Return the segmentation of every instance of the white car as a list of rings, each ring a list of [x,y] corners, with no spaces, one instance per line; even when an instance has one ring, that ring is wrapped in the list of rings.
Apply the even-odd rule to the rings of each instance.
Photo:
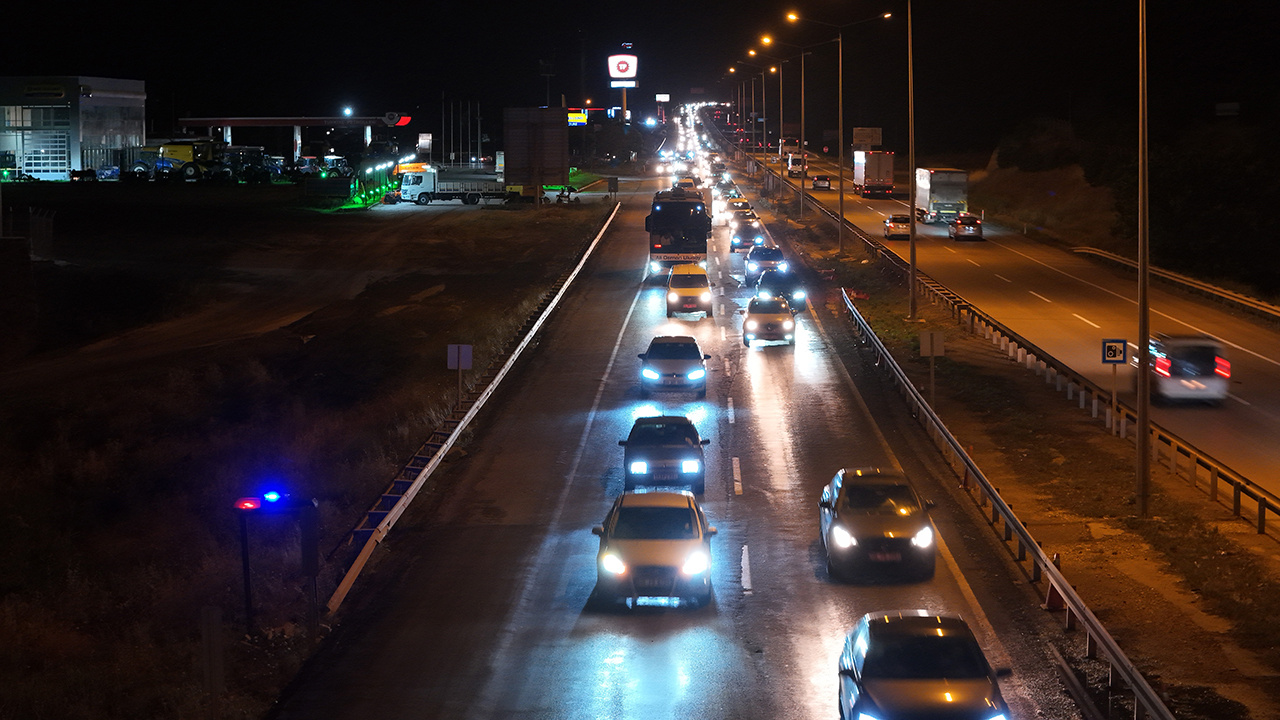
[[[789,345],[794,344],[795,332],[794,312],[786,299],[779,297],[762,298],[757,296],[752,298],[744,311],[743,342],[745,346],[750,347],[753,341],[782,341]]]

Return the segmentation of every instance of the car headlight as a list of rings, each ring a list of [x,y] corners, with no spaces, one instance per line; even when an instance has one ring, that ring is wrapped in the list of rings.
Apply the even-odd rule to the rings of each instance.
[[[630,474],[639,475],[647,474],[648,471],[647,466],[647,462],[643,461],[633,461],[630,465],[629,470]]]
[[[839,525],[834,525],[831,531],[831,539],[837,547],[846,549],[857,545],[856,540],[849,532]]]
[[[705,377],[706,373],[705,369],[700,368],[688,373],[687,378],[690,380],[697,380],[701,379]]]
[[[655,273],[661,271],[661,264],[655,261],[650,263],[650,271]]]
[[[766,299],[771,297],[771,293],[766,289],[762,289],[757,293],[757,297],[762,299]]]
[[[749,330],[755,330],[758,326],[757,321],[753,320],[746,320],[745,327]]]
[[[705,303],[710,302],[711,298],[711,293],[708,291],[704,292],[699,296],[701,301]]]
[[[791,330],[794,326],[794,321],[788,319],[784,321],[782,325],[784,330]]]
[[[681,473],[690,474],[699,472],[701,462],[695,459],[690,460],[683,460],[681,463]]]
[[[652,380],[656,380],[660,379],[660,374],[656,371],[650,368],[643,368],[641,372],[642,377],[646,379]]]
[[[739,221],[735,220],[731,220],[730,222],[730,226],[731,228],[735,228],[739,225]]]
[[[1002,713],[994,715],[986,720],[1007,720],[1006,714]]]
[[[777,269],[782,272],[785,272],[789,270],[789,264],[785,261],[777,264]]]
[[[806,293],[802,290],[798,290],[793,292],[792,297],[793,300],[802,300],[806,298]]]
[[[747,269],[752,272],[756,271],[759,268],[758,263],[754,262],[749,262],[751,263],[747,263]]]
[[[687,576],[699,575],[705,572],[709,569],[709,557],[704,551],[695,551],[687,557],[682,567],[683,574]]]
[[[931,527],[927,526],[918,531],[911,541],[912,545],[921,548],[927,548],[931,546],[933,542],[933,531]]]
[[[880,720],[880,718],[865,712],[860,712],[858,715],[858,720]]]
[[[668,302],[678,302],[680,298],[679,294],[675,292],[670,292],[667,297]]]
[[[626,566],[617,555],[610,553],[606,553],[601,557],[600,564],[602,569],[609,573],[617,575],[623,574],[626,570]]]

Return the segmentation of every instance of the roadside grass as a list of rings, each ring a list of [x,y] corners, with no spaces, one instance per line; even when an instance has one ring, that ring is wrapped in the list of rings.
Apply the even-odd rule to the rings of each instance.
[[[0,716],[30,718],[188,717],[202,714],[199,613],[204,605],[222,608],[228,672],[224,713],[259,717],[306,657],[304,581],[298,570],[299,530],[289,518],[253,517],[250,536],[257,635],[245,637],[235,499],[282,480],[299,496],[319,499],[322,556],[332,550],[456,400],[456,372],[445,369],[445,343],[473,343],[477,370],[487,365],[603,220],[605,207],[588,208],[546,208],[534,214],[477,212],[443,216],[422,226],[412,248],[403,249],[406,272],[370,284],[349,300],[337,301],[282,330],[158,366],[131,367],[107,379],[69,378],[67,384],[0,405],[0,491],[6,494],[0,542],[22,551],[0,554],[0,673],[6,680]],[[312,232],[370,230],[367,216],[315,216],[316,228],[262,239],[280,253],[307,247]],[[106,316],[108,330],[150,323],[155,309],[142,302]],[[203,297],[206,291],[197,277],[174,288],[182,297]],[[136,262],[150,243],[124,243],[116,250]],[[326,567],[320,594],[332,588],[338,568]],[[193,253],[220,257],[222,250],[194,243]]]

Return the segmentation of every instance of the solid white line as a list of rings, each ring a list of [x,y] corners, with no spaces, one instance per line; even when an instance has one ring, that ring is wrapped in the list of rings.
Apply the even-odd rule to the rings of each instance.
[[[741,478],[740,463],[739,458],[735,456],[731,458],[733,478],[734,480],[734,489],[735,495],[741,495],[743,491]]]
[[[1052,301],[1045,297],[1033,291],[1029,291],[1032,295],[1048,303],[1052,303]]]
[[[995,278],[996,277],[1006,282],[1012,283],[1013,281],[998,274],[995,274]]]
[[[744,544],[742,549],[740,565],[741,565],[741,582],[744,594],[752,594],[753,590],[750,569],[749,555],[748,546]]]
[[[1097,324],[1092,322],[1089,320],[1078,314],[1073,313],[1073,316],[1090,325],[1095,328],[1100,328],[1101,326]]]
[[[727,408],[728,424],[735,424],[735,413],[733,401],[732,397],[726,398]]]

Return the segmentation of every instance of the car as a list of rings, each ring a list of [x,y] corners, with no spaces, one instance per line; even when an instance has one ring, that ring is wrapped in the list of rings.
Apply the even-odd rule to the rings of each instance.
[[[736,212],[741,211],[753,213],[753,218],[755,217],[751,205],[747,200],[740,198],[730,199],[728,203],[728,210],[731,212]]]
[[[815,175],[812,179],[811,187],[815,190],[820,189],[831,190],[831,178],[827,175]]]
[[[735,224],[731,221],[730,243],[732,251],[745,250],[765,244],[765,237],[763,228],[758,219],[747,220],[748,213],[752,219],[755,214],[747,210],[742,216],[742,220]]]
[[[652,339],[646,352],[637,356],[642,362],[640,373],[641,392],[646,395],[653,390],[695,390],[700,397],[706,397],[707,370],[705,361],[712,356],[703,353],[695,338],[688,336],[659,336]]]
[[[732,199],[742,198],[742,194],[739,188],[735,185],[725,189],[723,193],[724,197]]]
[[[1231,375],[1231,364],[1228,358],[1225,345],[1220,341],[1208,335],[1175,335],[1160,334],[1149,339],[1148,347],[1150,356],[1151,397],[1154,402],[1166,403],[1183,401],[1202,402],[1219,406],[1228,396]],[[1136,366],[1136,354],[1131,362]]]
[[[601,525],[592,528],[592,532],[601,538],[597,558],[597,581],[593,594],[593,600],[616,603],[621,600],[634,606],[646,601],[656,600],[664,604],[691,600],[699,606],[708,606],[712,599],[710,539],[718,532],[708,521],[696,498],[686,492],[626,492],[616,499]]]
[[[730,200],[728,209],[730,213],[729,225],[732,228],[744,223],[750,224],[752,223],[759,224],[759,218],[748,205],[745,209],[734,204],[737,202],[746,202],[745,201],[734,200]]]
[[[705,491],[705,466],[703,449],[710,441],[700,437],[692,421],[683,416],[653,416],[636,419],[627,439],[618,441],[624,449],[624,490],[632,490],[640,486],[683,486],[700,495]]]
[[[983,240],[982,220],[977,216],[965,213],[958,215],[955,219],[948,223],[948,235],[950,239],[958,239],[965,238]]]
[[[905,214],[892,214],[884,222],[884,239],[905,238],[910,238],[910,225],[911,219],[909,215]]]
[[[913,576],[925,579],[931,578],[935,571],[936,554],[935,531],[928,512],[934,505],[921,499],[902,472],[872,468],[845,469],[841,468],[823,489],[819,499],[819,534],[826,557],[828,574],[835,580],[864,578],[884,570],[905,571]]]
[[[1008,669],[993,670],[968,624],[960,617],[936,615],[926,610],[900,610],[868,613],[847,633],[838,662],[838,707],[840,717],[850,720],[892,720],[904,718],[946,718],[950,720],[1003,720],[1011,714],[1001,694],[997,678],[1011,674]]]
[[[670,318],[679,313],[702,312],[709,318],[713,317],[711,285],[704,269],[696,263],[682,263],[672,267],[668,279],[666,316]]]
[[[750,348],[752,341],[781,341],[794,345],[795,330],[794,311],[786,299],[778,297],[762,298],[753,296],[749,301],[746,309],[740,312],[744,314],[743,333],[743,344]]]
[[[793,273],[780,271],[774,268],[770,268],[763,271],[757,279],[755,288],[757,297],[763,298],[780,297],[786,299],[794,311],[799,312],[807,309],[807,294],[802,286],[799,278]]]
[[[747,285],[753,285],[760,274],[767,269],[774,268],[783,272],[788,272],[790,268],[780,248],[769,246],[759,245],[750,249],[744,259],[745,277]]]

